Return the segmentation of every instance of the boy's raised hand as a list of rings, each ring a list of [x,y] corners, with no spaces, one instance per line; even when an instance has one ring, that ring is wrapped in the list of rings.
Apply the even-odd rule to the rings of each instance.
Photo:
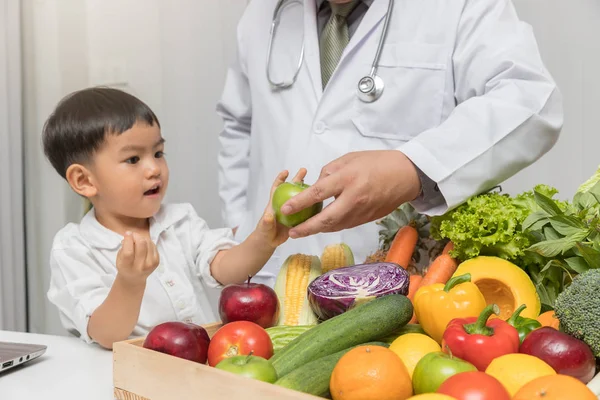
[[[274,248],[277,247],[286,241],[290,237],[288,236],[289,228],[281,224],[276,221],[275,214],[272,205],[273,196],[275,191],[278,186],[285,182],[289,175],[288,171],[282,171],[277,176],[271,188],[269,202],[262,217],[257,226],[256,231],[269,246]],[[307,174],[307,170],[305,168],[301,168],[292,180],[294,183],[302,182]]]
[[[116,266],[118,270],[118,274],[127,281],[133,284],[145,283],[146,278],[157,268],[160,262],[160,257],[155,245],[151,240],[136,233],[127,232],[125,235],[122,246],[117,255]]]

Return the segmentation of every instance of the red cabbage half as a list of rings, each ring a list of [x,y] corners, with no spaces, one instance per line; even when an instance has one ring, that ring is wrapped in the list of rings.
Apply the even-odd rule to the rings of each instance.
[[[340,314],[357,305],[385,295],[396,294],[408,295],[410,277],[408,272],[395,263],[377,262],[378,263],[361,264],[335,269],[325,273],[313,280],[308,287],[308,298],[311,308],[318,318],[323,321]]]

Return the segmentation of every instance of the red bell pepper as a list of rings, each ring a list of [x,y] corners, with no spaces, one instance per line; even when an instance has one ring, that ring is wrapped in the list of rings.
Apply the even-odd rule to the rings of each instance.
[[[443,335],[442,349],[456,357],[472,363],[479,371],[485,371],[493,359],[506,354],[518,353],[520,342],[518,331],[508,323],[498,318],[487,321],[492,314],[498,315],[500,310],[496,304],[486,306],[479,317],[461,318],[456,318],[450,321]]]

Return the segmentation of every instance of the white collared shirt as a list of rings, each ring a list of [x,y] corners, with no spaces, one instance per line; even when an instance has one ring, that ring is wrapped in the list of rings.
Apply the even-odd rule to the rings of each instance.
[[[148,277],[137,324],[132,333],[132,337],[145,335],[157,324],[168,321],[182,321],[204,324],[219,320],[211,308],[206,288],[220,288],[219,284],[210,274],[210,264],[217,252],[235,245],[231,229],[210,229],[204,220],[200,218],[190,204],[164,204],[157,214],[150,219],[150,236],[160,254],[160,263],[156,270]],[[116,259],[123,237],[98,223],[93,209],[85,215],[80,224],[70,223],[59,231],[55,236],[50,258],[51,276],[48,298],[58,308],[61,320],[65,329],[89,343],[94,342],[87,334],[88,319],[94,311],[106,298],[117,274]]]

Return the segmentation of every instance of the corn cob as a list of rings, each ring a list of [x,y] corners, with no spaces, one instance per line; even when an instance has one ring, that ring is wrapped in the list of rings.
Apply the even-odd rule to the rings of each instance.
[[[291,326],[316,324],[317,320],[308,302],[307,293],[308,284],[314,279],[321,274],[321,265],[318,257],[300,254],[295,254],[288,257],[279,272],[275,285],[275,290],[281,304],[278,325],[287,325]]]
[[[339,244],[331,245],[326,246],[322,254],[321,259],[322,272],[324,273],[337,268],[354,265],[354,257],[352,252],[348,245],[344,243]]]

